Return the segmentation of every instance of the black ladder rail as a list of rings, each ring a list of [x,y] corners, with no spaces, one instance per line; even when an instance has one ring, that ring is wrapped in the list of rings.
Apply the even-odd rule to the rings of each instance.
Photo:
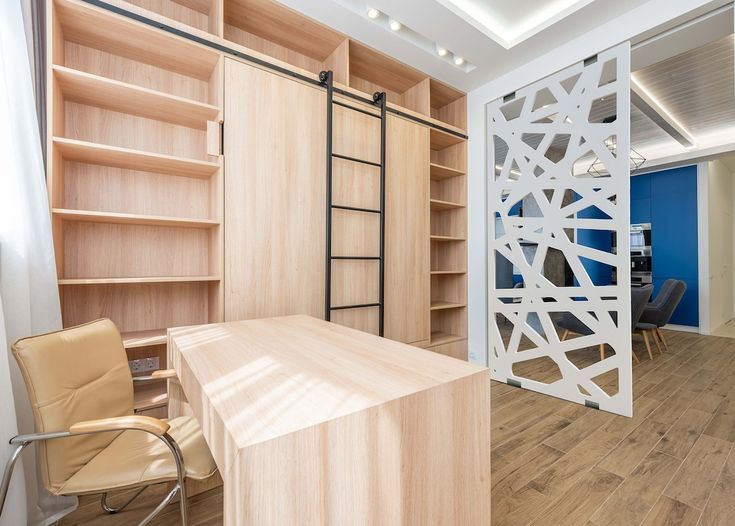
[[[332,311],[375,307],[379,308],[379,335],[384,336],[384,273],[385,251],[385,174],[386,154],[385,150],[386,134],[387,98],[385,93],[375,92],[372,103],[380,109],[379,114],[339,101],[334,101],[333,71],[322,71],[319,76],[320,82],[326,87],[327,97],[327,120],[326,215],[326,237],[325,278],[325,319],[330,322]],[[333,153],[333,108],[334,104],[381,120],[380,135],[380,146],[381,150],[379,163],[339,154]],[[380,256],[332,256],[332,212],[336,209],[380,215]],[[331,273],[333,260],[379,260],[379,302],[350,305],[331,306]],[[334,204],[332,187],[333,177],[333,162],[334,158],[374,166],[380,168],[380,209],[374,209]]]

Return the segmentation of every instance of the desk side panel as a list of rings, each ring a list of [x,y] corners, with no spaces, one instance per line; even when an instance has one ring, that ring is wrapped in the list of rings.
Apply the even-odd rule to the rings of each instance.
[[[490,379],[487,371],[479,373],[316,426],[243,449],[225,478],[225,525],[324,524],[483,525],[490,525]]]

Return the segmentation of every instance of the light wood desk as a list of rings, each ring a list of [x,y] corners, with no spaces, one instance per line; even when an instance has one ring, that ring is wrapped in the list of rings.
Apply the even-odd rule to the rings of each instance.
[[[305,316],[290,316],[169,330],[169,362],[179,375],[181,388],[201,426],[224,480],[224,522],[229,525],[464,525],[490,525],[490,377],[486,368]]]

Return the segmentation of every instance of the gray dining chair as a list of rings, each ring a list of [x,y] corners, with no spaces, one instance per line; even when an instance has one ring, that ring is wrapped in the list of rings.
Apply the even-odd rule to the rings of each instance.
[[[648,335],[651,335],[658,350],[662,353],[662,347],[669,351],[667,343],[660,328],[667,324],[683,297],[687,287],[685,281],[674,279],[668,279],[663,284],[661,289],[652,302],[646,304],[640,319],[635,329],[644,336],[644,340],[648,343]]]
[[[644,309],[651,296],[653,288],[651,284],[646,286],[631,289],[631,330],[633,331],[638,323]],[[556,323],[560,328],[565,329],[560,339],[564,342],[570,333],[584,335],[589,335],[594,332],[571,313],[565,311]],[[605,343],[599,344],[600,360],[605,359]],[[634,351],[632,355],[634,359],[638,364],[639,360]],[[615,313],[610,313],[615,321],[617,317]]]

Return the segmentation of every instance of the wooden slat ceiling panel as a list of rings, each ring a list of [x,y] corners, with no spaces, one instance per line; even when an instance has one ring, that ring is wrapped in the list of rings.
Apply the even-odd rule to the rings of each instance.
[[[735,121],[735,96],[733,34],[722,39],[665,60],[638,71],[634,75],[638,82],[652,95],[686,128],[695,136],[702,133],[712,132],[718,129],[732,126]]]

